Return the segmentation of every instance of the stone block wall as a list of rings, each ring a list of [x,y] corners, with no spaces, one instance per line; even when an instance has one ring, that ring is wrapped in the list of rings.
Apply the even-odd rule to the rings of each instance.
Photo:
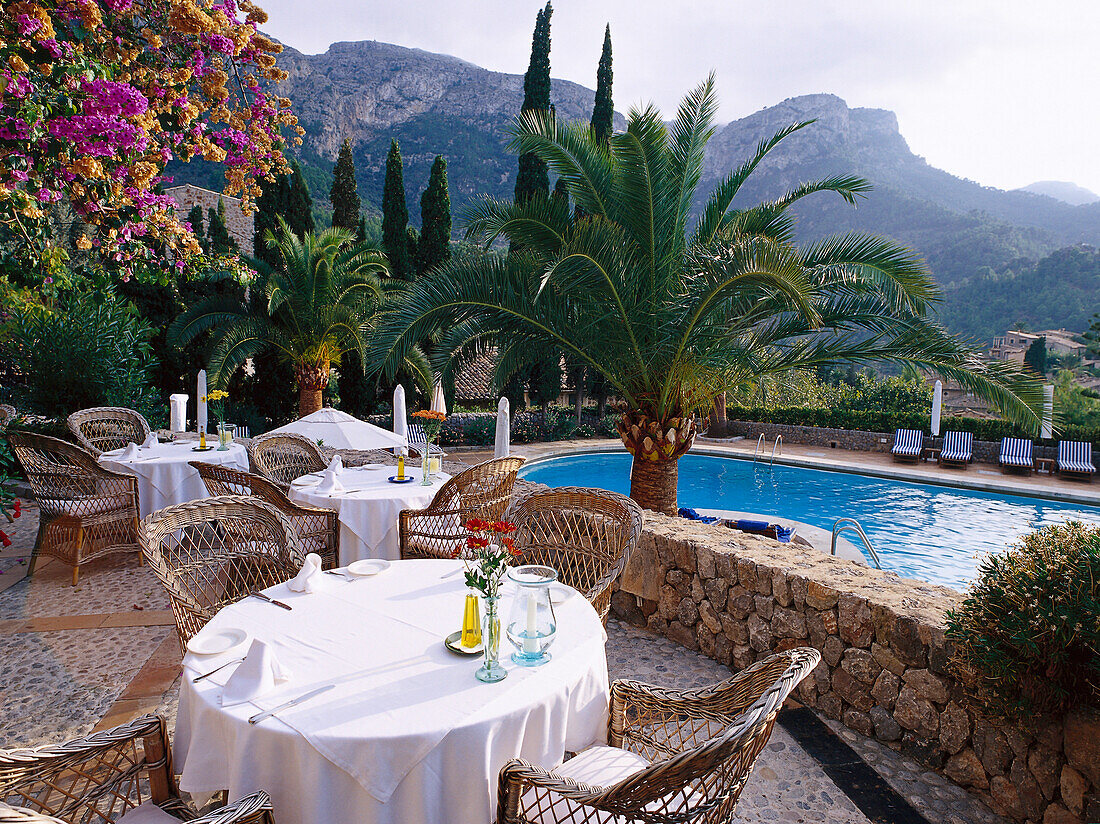
[[[737,670],[772,652],[809,644],[822,653],[823,661],[798,689],[797,699],[856,730],[905,751],[981,797],[995,811],[1015,821],[1048,824],[1078,824],[1100,821],[1100,715],[1077,710],[1060,719],[1037,719],[1032,728],[990,722],[971,709],[949,666],[950,646],[944,634],[945,614],[961,597],[952,590],[896,576],[798,546],[648,512],[641,543],[625,569],[612,603],[619,618],[651,629]]]

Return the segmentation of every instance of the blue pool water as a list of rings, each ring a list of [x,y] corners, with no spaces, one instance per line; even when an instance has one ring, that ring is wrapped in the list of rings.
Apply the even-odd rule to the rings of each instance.
[[[778,522],[789,519],[830,530],[838,517],[854,517],[859,521],[878,552],[883,567],[898,574],[961,589],[974,578],[980,557],[1004,549],[1025,533],[1043,525],[1076,519],[1100,525],[1100,508],[1041,499],[890,480],[855,474],[779,465],[768,467],[745,460],[689,454],[679,461],[678,502],[683,507],[724,509],[770,515]],[[520,477],[551,486],[590,486],[628,494],[631,457],[624,453],[602,453],[549,459],[523,468]]]

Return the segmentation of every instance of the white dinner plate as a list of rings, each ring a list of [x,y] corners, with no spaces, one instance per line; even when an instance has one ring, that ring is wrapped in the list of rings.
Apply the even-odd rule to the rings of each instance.
[[[366,464],[361,466],[360,469],[369,470],[381,470],[389,468],[385,465],[376,463]]]
[[[211,655],[225,652],[247,641],[247,633],[240,629],[229,628],[229,629],[207,632],[201,632],[190,639],[186,645],[189,652],[200,655]]]
[[[391,565],[389,561],[381,559],[364,559],[352,563],[345,569],[353,575],[366,577],[375,575],[388,569]]]
[[[552,603],[557,605],[562,603],[575,594],[575,590],[563,584],[552,584],[550,588],[550,598]]]

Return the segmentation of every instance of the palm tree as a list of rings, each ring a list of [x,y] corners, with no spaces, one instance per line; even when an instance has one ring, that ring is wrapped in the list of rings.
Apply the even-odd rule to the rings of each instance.
[[[909,250],[879,237],[851,233],[802,246],[795,243],[791,205],[816,192],[833,192],[852,204],[871,187],[859,177],[837,176],[802,185],[775,200],[746,208],[731,208],[739,189],[774,147],[810,122],[794,124],[760,143],[752,157],[720,182],[695,220],[691,220],[706,144],[712,135],[716,101],[713,76],[686,97],[670,127],[653,106],[631,111],[626,132],[612,136],[609,145],[595,139],[587,124],[559,125],[550,113],[528,112],[515,121],[510,150],[536,153],[563,180],[584,217],[575,220],[558,197],[516,204],[484,198],[469,211],[468,235],[490,244],[505,237],[523,254],[491,258],[458,257],[414,285],[403,302],[383,314],[372,350],[375,365],[392,371],[411,345],[432,329],[446,328],[433,356],[437,361],[491,345],[499,351],[498,381],[514,371],[530,351],[551,347],[604,378],[626,407],[617,429],[633,459],[630,496],[647,508],[674,514],[676,506],[677,460],[691,447],[696,433],[696,414],[708,409],[719,394],[766,375],[839,362],[897,362],[940,373],[995,403],[1015,421],[1036,422],[1042,391],[1016,364],[987,363],[928,317],[939,292],[922,260]]]
[[[354,235],[346,229],[333,228],[298,238],[279,215],[278,236],[268,230],[264,242],[277,254],[280,265],[275,269],[259,261],[251,261],[263,278],[263,307],[254,312],[230,299],[214,297],[197,304],[177,318],[169,329],[169,341],[183,347],[209,328],[217,331],[208,367],[214,387],[224,387],[235,371],[264,349],[275,349],[292,364],[299,392],[299,416],[321,409],[323,389],[328,385],[330,370],[348,352],[366,353],[366,324],[383,299],[383,286],[379,276],[389,271],[385,254],[371,245],[354,243]]]

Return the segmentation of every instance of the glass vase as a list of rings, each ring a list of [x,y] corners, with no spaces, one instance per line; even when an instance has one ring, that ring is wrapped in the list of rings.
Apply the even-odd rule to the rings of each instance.
[[[217,448],[218,451],[224,451],[228,450],[233,442],[234,426],[222,422],[218,422],[217,427],[218,441],[219,445]]]
[[[548,651],[556,636],[556,619],[550,594],[550,586],[558,577],[557,571],[551,567],[540,565],[524,565],[509,569],[508,575],[518,586],[518,591],[513,599],[506,631],[510,641],[516,649],[510,658],[515,664],[527,667],[539,666],[549,661],[551,657]]]
[[[422,476],[421,485],[426,486],[430,486],[432,482],[430,474],[430,459],[428,447],[425,446],[422,456]]]
[[[500,620],[498,614],[498,607],[499,595],[483,596],[484,612],[484,619],[482,625],[482,642],[484,646],[484,655],[483,664],[475,673],[476,678],[482,681],[491,683],[503,680],[507,675],[507,671],[499,662],[500,630]]]

